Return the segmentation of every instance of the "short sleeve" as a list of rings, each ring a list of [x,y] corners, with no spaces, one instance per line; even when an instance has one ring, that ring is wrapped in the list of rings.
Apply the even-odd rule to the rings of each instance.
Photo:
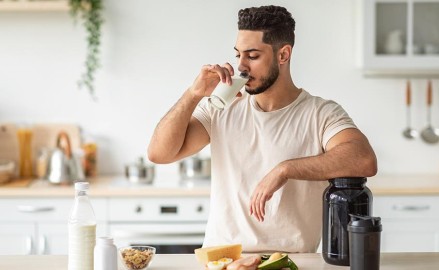
[[[208,102],[207,98],[203,98],[199,103],[195,109],[192,115],[193,116],[202,124],[210,136],[211,136],[211,121],[210,106]]]
[[[329,140],[335,135],[341,131],[345,129],[352,128],[358,128],[348,114],[340,105],[333,101],[329,100],[322,104],[318,114],[320,119],[321,135],[323,148],[326,150],[326,146]]]

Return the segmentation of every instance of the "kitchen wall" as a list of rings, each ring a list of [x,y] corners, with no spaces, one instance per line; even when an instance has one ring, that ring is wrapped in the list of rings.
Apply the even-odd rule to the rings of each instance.
[[[98,101],[92,101],[86,90],[77,90],[76,82],[83,69],[85,53],[85,32],[80,24],[75,25],[68,12],[0,12],[0,122],[36,123],[45,122],[58,122],[77,123],[99,143],[98,161],[100,173],[122,173],[124,164],[144,155],[154,128],[160,119],[177,100],[194,79],[203,64],[234,61],[234,44],[237,32],[237,13],[240,8],[266,4],[279,4],[288,8],[296,20],[296,44],[293,51],[292,74],[297,85],[316,95],[336,100],[346,109],[362,131],[367,135],[378,156],[380,174],[439,174],[439,145],[427,145],[420,140],[408,141],[402,137],[401,133],[405,126],[404,88],[406,82],[401,79],[376,79],[364,78],[356,63],[357,55],[356,37],[360,30],[356,24],[355,1],[349,0],[272,1],[200,0],[163,0],[159,1],[133,0],[104,0],[105,6],[102,47],[102,67],[97,74],[96,86]],[[413,126],[419,130],[426,125],[424,104],[426,84],[425,80],[414,80],[413,85]],[[439,80],[434,80],[434,93],[433,124],[439,127]],[[177,164],[158,165],[157,178],[177,173]],[[208,148],[202,152],[208,154]]]

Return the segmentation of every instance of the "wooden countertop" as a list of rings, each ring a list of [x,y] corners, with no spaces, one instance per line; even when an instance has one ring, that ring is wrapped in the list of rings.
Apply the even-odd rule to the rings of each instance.
[[[382,175],[368,178],[367,186],[371,189],[374,195],[439,195],[439,175]]]
[[[380,270],[411,270],[415,269],[430,270],[435,270],[439,269],[439,253],[381,253]],[[43,256],[0,256],[0,269],[17,270],[29,269],[36,270],[67,270],[67,256],[63,255],[49,255]],[[166,255],[162,254],[156,255],[148,269],[153,270],[204,270],[204,267],[197,262],[193,254]],[[343,267],[326,264],[320,254],[312,253],[314,254],[291,254],[290,256],[298,266],[300,270],[334,270],[349,269],[349,267]]]
[[[192,186],[180,184],[177,180],[160,182],[156,181],[152,184],[131,184],[122,176],[107,176],[89,179],[90,187],[90,196],[95,197],[117,197],[146,196],[150,197],[159,196],[179,196],[183,197],[188,196],[202,196],[207,197],[210,193],[210,186],[208,183],[192,187]],[[25,197],[70,197],[74,195],[74,189],[73,185],[54,185],[44,180],[35,180],[27,186],[21,187],[0,186],[0,198]]]
[[[122,176],[104,176],[90,179],[90,195],[96,197],[156,196],[209,196],[210,192],[209,182],[205,180],[202,185],[196,185],[192,187],[180,185],[177,179],[171,179],[164,181],[159,181],[155,179],[153,185],[135,185],[131,184]],[[372,190],[374,196],[387,195],[439,195],[439,175],[384,175],[368,178],[367,186]],[[73,186],[64,186],[52,185],[48,181],[38,180],[34,180],[30,184],[13,186],[12,184],[0,186],[0,198],[27,197],[71,197],[74,193]]]

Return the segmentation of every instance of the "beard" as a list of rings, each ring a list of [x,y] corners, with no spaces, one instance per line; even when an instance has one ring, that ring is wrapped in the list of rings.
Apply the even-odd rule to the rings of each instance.
[[[255,95],[260,94],[264,92],[273,85],[278,78],[279,76],[279,69],[277,65],[277,61],[275,58],[270,68],[269,73],[266,77],[263,77],[259,80],[261,81],[261,85],[253,89],[251,89],[247,87],[245,87],[245,91],[249,94],[251,95]],[[250,79],[254,79],[254,77],[250,76]]]

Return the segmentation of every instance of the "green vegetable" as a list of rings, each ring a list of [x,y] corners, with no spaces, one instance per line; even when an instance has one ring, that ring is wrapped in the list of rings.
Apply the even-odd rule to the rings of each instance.
[[[262,264],[259,264],[258,269],[263,270],[279,270],[284,268],[288,268],[291,270],[298,270],[298,268],[296,264],[289,258],[287,254],[283,254],[282,257],[279,258],[275,260],[270,260],[270,255],[261,255]]]

